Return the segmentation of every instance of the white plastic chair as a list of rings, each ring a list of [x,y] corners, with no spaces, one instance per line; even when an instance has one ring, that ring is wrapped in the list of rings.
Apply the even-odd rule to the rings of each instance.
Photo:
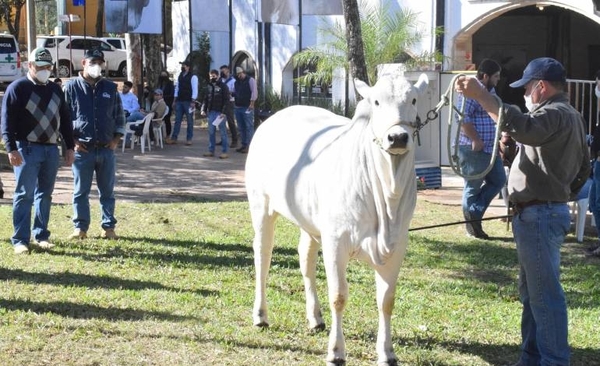
[[[163,115],[159,118],[152,119],[152,126],[155,138],[158,142],[158,145],[160,145],[161,149],[164,148],[163,143],[163,134],[162,132],[164,124],[164,119],[169,112],[169,107],[167,106]]]
[[[149,130],[152,119],[154,117],[154,113],[148,113],[144,118],[144,119],[133,122],[127,122],[125,128],[125,133],[123,139],[122,152],[126,151],[125,150],[125,146],[128,135],[131,140],[131,149],[133,150],[135,142],[135,133],[136,131],[131,128],[138,125],[144,124],[141,137],[140,135],[139,137],[142,155],[145,153],[145,145],[147,142],[149,151],[151,151],[151,147]]]
[[[584,236],[587,213],[589,204],[589,198],[586,197],[576,201],[572,201],[574,205],[575,203],[577,207],[577,211],[575,220],[576,228],[575,232],[576,238],[578,242],[583,242],[583,238]],[[574,208],[572,212],[575,212]]]

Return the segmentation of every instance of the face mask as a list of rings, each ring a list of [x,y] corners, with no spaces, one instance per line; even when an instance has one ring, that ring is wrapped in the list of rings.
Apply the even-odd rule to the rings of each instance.
[[[212,77],[211,76],[210,81],[214,83],[215,82],[217,81],[217,77]]]
[[[540,84],[538,83],[533,89],[529,95],[524,95],[525,104],[527,109],[530,111],[532,111],[539,106],[539,103],[533,103],[532,100],[532,95],[537,88]]]
[[[94,79],[95,79],[101,76],[102,69],[101,65],[96,64],[92,64],[87,67],[87,72],[90,77]]]
[[[186,71],[185,67],[182,67],[181,70],[181,72],[185,73]]]
[[[595,90],[595,94],[597,98],[600,98],[600,91],[597,85],[594,89]]]
[[[49,70],[40,70],[35,72],[35,77],[40,83],[45,84],[48,80],[51,74],[51,71]]]

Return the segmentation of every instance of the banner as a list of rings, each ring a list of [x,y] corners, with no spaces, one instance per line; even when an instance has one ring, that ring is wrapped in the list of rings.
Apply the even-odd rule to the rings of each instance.
[[[162,23],[163,0],[128,0],[128,33],[149,34],[163,34]]]
[[[299,25],[299,0],[260,0],[259,3],[260,9],[258,13],[260,18],[259,21],[269,23],[295,25]]]
[[[107,33],[125,33],[128,31],[127,14],[127,0],[105,0],[105,7],[104,11],[105,17],[105,28]]]
[[[192,20],[192,29],[195,31],[212,31],[229,32],[229,8],[228,1],[222,0],[198,0],[191,2]]]
[[[343,15],[342,0],[302,0],[302,15]]]

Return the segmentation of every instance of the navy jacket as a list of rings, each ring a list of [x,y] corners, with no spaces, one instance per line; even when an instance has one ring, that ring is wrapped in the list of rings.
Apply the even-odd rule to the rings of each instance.
[[[121,101],[117,89],[117,85],[113,82],[106,79],[102,78],[93,86],[86,81],[80,74],[78,77],[68,82],[65,88],[65,94],[66,100],[71,110],[71,117],[73,121],[74,135],[76,140],[86,143],[95,143],[104,144],[108,143],[118,134],[123,135],[125,132],[125,126],[126,120]]]

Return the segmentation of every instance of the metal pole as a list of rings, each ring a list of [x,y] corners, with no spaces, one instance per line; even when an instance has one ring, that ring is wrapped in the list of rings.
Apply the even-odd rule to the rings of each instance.
[[[189,23],[189,40],[190,44],[189,48],[190,58],[190,62],[192,62],[192,59],[191,54],[193,50],[193,40],[192,11],[192,0],[189,0],[189,7],[188,5],[189,15],[188,19]],[[191,69],[193,72],[193,65],[191,65]]]
[[[35,0],[27,0],[26,5],[27,20],[28,24],[27,29],[27,40],[28,54],[30,54],[35,48],[36,25],[35,18]]]
[[[69,77],[72,77],[72,71],[73,67],[72,64],[73,60],[72,53],[72,49],[73,48],[69,47],[70,58],[69,68]],[[71,22],[72,24],[71,14],[69,14],[70,20],[69,18],[68,26],[69,44],[70,45],[72,40],[71,37]]]

